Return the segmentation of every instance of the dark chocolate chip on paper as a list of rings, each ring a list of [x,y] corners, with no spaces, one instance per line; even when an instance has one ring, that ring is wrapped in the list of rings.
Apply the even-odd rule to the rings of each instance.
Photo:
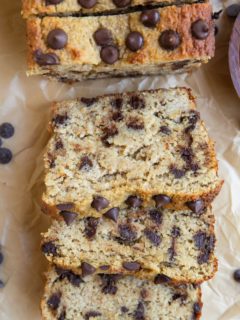
[[[238,269],[234,271],[233,276],[233,277],[236,282],[240,282],[240,269]]]
[[[0,164],[8,164],[12,159],[12,154],[11,150],[10,150],[7,148],[2,148],[1,146],[0,151]]]
[[[7,123],[2,123],[0,126],[0,136],[5,139],[11,138],[14,134],[15,130],[13,126],[11,125],[13,124]]]

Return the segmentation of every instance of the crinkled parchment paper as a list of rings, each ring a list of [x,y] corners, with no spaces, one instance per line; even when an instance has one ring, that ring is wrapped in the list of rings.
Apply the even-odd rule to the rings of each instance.
[[[200,111],[207,124],[210,134],[215,141],[220,165],[220,174],[225,180],[224,188],[213,205],[216,218],[216,231],[218,240],[217,253],[219,260],[219,271],[213,280],[203,285],[203,297],[204,303],[203,320],[240,320],[240,285],[233,281],[232,273],[235,268],[240,268],[240,108],[240,101],[235,93],[230,79],[227,62],[228,42],[233,22],[224,15],[218,23],[219,29],[216,57],[207,65],[190,76],[151,77],[123,80],[90,81],[71,86],[52,82],[39,78],[26,78],[25,73],[26,68],[25,55],[25,26],[20,15],[20,0],[1,0],[0,21],[0,123],[7,121],[13,123],[17,132],[13,138],[4,141],[4,145],[12,150],[14,155],[13,161],[8,165],[0,165],[0,242],[4,256],[4,262],[0,267],[0,277],[6,285],[0,291],[0,320],[34,320],[40,319],[39,303],[44,282],[43,273],[47,265],[39,250],[40,232],[45,231],[49,223],[48,218],[42,214],[37,203],[40,192],[40,177],[42,173],[42,152],[48,138],[46,130],[49,113],[49,105],[51,101],[77,97],[82,95],[87,96],[127,90],[144,89],[182,85],[191,86],[198,98]],[[214,1],[215,11],[228,4]]]

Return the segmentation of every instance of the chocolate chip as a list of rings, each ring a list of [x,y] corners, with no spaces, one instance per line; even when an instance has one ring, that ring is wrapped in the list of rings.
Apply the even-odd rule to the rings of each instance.
[[[3,281],[0,279],[0,289],[4,288],[5,285]]]
[[[167,283],[171,281],[171,280],[172,279],[167,276],[163,274],[159,274],[155,277],[154,282],[156,284],[158,284]]]
[[[105,274],[101,274],[103,275],[100,275],[102,283],[102,291],[104,294],[108,294],[115,295],[117,291],[116,281],[120,278],[120,275],[116,274],[111,275]]]
[[[117,207],[115,207],[109,210],[105,213],[104,212],[104,217],[105,217],[114,221],[117,222],[119,214],[119,208]]]
[[[42,252],[48,255],[57,256],[57,248],[55,244],[51,241],[47,242],[42,245]]]
[[[80,161],[79,168],[80,170],[83,169],[87,170],[91,168],[92,166],[93,168],[93,164],[91,160],[88,156],[83,156]]]
[[[74,207],[74,204],[71,202],[67,202],[69,203],[64,203],[58,204],[57,203],[56,208],[61,211],[70,210]]]
[[[0,151],[0,164],[8,164],[12,159],[12,154],[11,150],[7,148],[2,148],[1,146]]]
[[[160,132],[165,134],[168,135],[172,132],[171,131],[167,126],[161,126],[160,128]]]
[[[207,238],[207,236],[206,232],[201,232],[201,231],[199,232],[195,235],[194,235],[193,239],[194,237],[195,246],[199,249],[203,249],[205,246],[205,242]]]
[[[126,45],[128,49],[134,52],[135,52],[142,48],[144,44],[144,39],[141,33],[139,32],[134,31],[129,33],[126,39]]]
[[[210,255],[211,252],[207,251],[205,251],[199,255],[197,259],[199,265],[206,263],[209,261]]]
[[[87,98],[83,97],[79,100],[86,105],[88,107],[89,107],[95,103],[96,103],[98,99],[96,98]]]
[[[194,302],[193,308],[193,312],[195,316],[196,316],[201,314],[201,306],[197,301],[195,304]]]
[[[176,179],[181,179],[185,174],[186,173],[185,170],[176,168],[172,166],[170,168],[170,172],[173,174]]]
[[[185,60],[177,62],[176,62],[172,64],[172,67],[171,67],[173,71],[179,70],[182,69],[190,63],[190,60]]]
[[[64,1],[65,0],[46,0],[46,5],[56,5]]]
[[[0,126],[0,136],[5,139],[11,138],[14,134],[15,131],[13,126],[11,125],[13,124],[7,123],[2,123]]]
[[[110,267],[109,265],[103,265],[98,268],[104,271],[108,270]]]
[[[149,10],[141,13],[140,19],[144,26],[145,26],[149,28],[154,28],[160,20],[160,15],[158,11],[156,10]]]
[[[150,242],[156,246],[160,246],[159,245],[161,242],[161,237],[155,232],[149,229],[145,229],[144,232],[145,235]]]
[[[111,101],[112,108],[113,107],[119,110],[120,109],[122,108],[123,104],[123,99],[121,98],[117,98]]]
[[[97,210],[98,211],[100,211],[104,209],[109,206],[109,201],[105,198],[101,196],[95,196],[91,204],[91,207]]]
[[[121,308],[121,312],[123,313],[127,313],[129,310],[127,307],[123,306]]]
[[[140,130],[144,129],[144,122],[140,119],[136,117],[132,118],[134,117],[130,118],[128,122],[127,123],[127,127],[135,130]]]
[[[128,206],[130,208],[138,208],[142,205],[142,201],[143,202],[141,198],[137,196],[132,195],[128,197],[125,202]]]
[[[35,50],[33,54],[34,58],[34,60],[38,65],[43,66],[47,66],[56,65],[60,64],[60,61],[58,56],[54,53],[48,53],[44,54],[40,49],[36,50]]]
[[[104,145],[108,147],[110,146],[110,143],[107,141],[109,137],[112,137],[118,134],[118,130],[115,124],[113,124],[109,125],[110,126],[104,128],[103,131],[104,133],[101,139]]]
[[[122,115],[121,111],[116,111],[118,112],[114,112],[112,115],[112,120],[118,122],[122,120],[123,120],[123,113]]]
[[[117,7],[122,8],[127,6],[130,5],[130,4],[132,0],[113,0],[113,2]]]
[[[63,49],[66,45],[68,41],[68,37],[66,33],[66,32],[61,29],[57,28],[49,32],[47,38],[47,43],[48,47],[49,47],[56,50],[61,49]]]
[[[133,229],[131,225],[125,224],[121,224],[118,226],[119,238],[116,239],[118,240],[122,243],[126,244],[130,244],[137,240],[137,232]]]
[[[164,30],[160,36],[159,40],[160,46],[164,49],[169,50],[173,50],[180,46],[181,40],[179,33],[175,31],[171,30],[165,30],[165,32]]]
[[[235,18],[237,17],[240,12],[240,4],[233,4],[229,6],[228,6],[226,10],[226,12],[228,16],[228,17]]]
[[[84,262],[82,262],[81,267],[82,271],[82,275],[83,277],[93,274],[96,270],[91,264]]]
[[[56,150],[62,149],[64,147],[63,143],[61,139],[60,139],[56,142],[55,146]]]
[[[157,194],[159,195],[154,195],[152,198],[155,202],[157,208],[160,208],[164,206],[165,205],[169,204],[171,202],[171,198],[168,196],[164,194]]]
[[[59,292],[57,293],[52,294],[48,300],[47,299],[47,304],[49,308],[53,310],[57,310],[59,306],[61,298],[61,293]]]
[[[93,36],[95,41],[97,45],[102,46],[106,46],[111,45],[113,44],[113,40],[112,33],[109,29],[103,28],[101,28],[96,31],[95,32]]]
[[[172,296],[172,300],[174,301],[178,299],[181,299],[182,304],[184,300],[185,301],[187,298],[187,294],[177,293],[176,293]]]
[[[77,213],[68,211],[61,211],[60,214],[63,218],[65,222],[68,226],[72,224],[78,215]]]
[[[4,260],[4,257],[2,252],[0,252],[0,264],[2,264]]]
[[[59,316],[58,319],[59,320],[65,320],[66,316],[66,310],[62,310],[62,311]]]
[[[56,126],[62,125],[65,124],[68,119],[68,115],[66,114],[62,115],[56,115],[52,120],[53,124]]]
[[[205,20],[201,19],[200,19],[192,23],[191,30],[193,37],[194,37],[199,40],[202,40],[207,38],[209,34],[209,28],[208,24]]]
[[[144,305],[142,301],[140,301],[137,306],[136,310],[134,311],[133,318],[136,320],[145,320],[145,310]]]
[[[123,262],[123,268],[129,271],[136,271],[140,270],[141,265],[137,262]]]
[[[96,5],[97,1],[98,0],[78,0],[78,4],[82,6],[84,8],[88,9],[92,8]]]
[[[173,226],[171,233],[172,237],[176,238],[180,236],[181,235],[180,230],[180,228],[175,226]]]
[[[119,58],[119,51],[117,47],[108,45],[110,46],[103,47],[100,52],[100,56],[103,62],[105,62],[107,64],[114,64]]]
[[[94,311],[90,311],[86,313],[84,317],[85,320],[89,320],[91,318],[98,317],[102,315],[100,312]]]
[[[129,101],[129,103],[133,109],[141,109],[145,108],[145,101],[143,99],[136,95],[135,95],[131,96],[131,97]]]
[[[55,268],[57,274],[59,275],[59,279],[62,280],[66,278],[67,278],[70,283],[74,286],[79,287],[80,283],[84,283],[84,282],[80,276],[73,273],[72,271],[63,269],[58,267]]]
[[[205,207],[203,200],[199,199],[196,200],[187,202],[186,201],[186,206],[195,213],[197,213],[197,214],[202,212]]]
[[[84,223],[85,221],[85,229],[84,231],[85,235],[88,239],[92,239],[95,235],[97,230],[98,222],[99,224],[99,219],[97,218],[91,217],[87,217],[89,218],[85,218]]]
[[[240,269],[238,269],[234,271],[233,276],[233,277],[236,282],[240,282]]]
[[[163,219],[163,215],[161,211],[153,209],[149,211],[149,214],[152,221],[153,221],[158,225],[160,225],[161,224]]]

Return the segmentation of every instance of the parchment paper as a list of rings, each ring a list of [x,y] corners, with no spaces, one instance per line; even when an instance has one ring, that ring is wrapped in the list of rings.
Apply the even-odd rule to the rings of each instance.
[[[7,121],[14,125],[16,132],[14,137],[4,141],[4,145],[12,150],[14,155],[13,161],[8,165],[0,165],[0,242],[4,256],[4,263],[0,267],[0,277],[6,285],[0,291],[0,320],[34,320],[40,319],[39,303],[44,282],[43,272],[46,268],[46,263],[39,249],[40,232],[45,231],[49,223],[49,219],[41,213],[36,201],[41,194],[40,179],[42,171],[42,152],[48,138],[46,130],[50,101],[74,98],[82,95],[89,96],[106,93],[182,85],[190,86],[198,97],[199,109],[216,144],[220,166],[220,175],[225,181],[224,187],[214,204],[214,212],[216,216],[216,231],[218,240],[217,253],[219,260],[219,271],[213,280],[203,285],[203,320],[240,320],[240,285],[233,281],[232,274],[235,268],[240,268],[240,107],[240,102],[233,88],[228,70],[227,59],[228,42],[233,22],[224,15],[218,23],[219,27],[216,56],[210,63],[190,76],[149,77],[136,79],[93,81],[77,84],[72,86],[49,82],[40,78],[26,78],[25,73],[26,68],[25,55],[25,26],[20,15],[21,1],[1,0],[0,13],[0,123]],[[215,0],[214,5],[216,11],[230,3]]]

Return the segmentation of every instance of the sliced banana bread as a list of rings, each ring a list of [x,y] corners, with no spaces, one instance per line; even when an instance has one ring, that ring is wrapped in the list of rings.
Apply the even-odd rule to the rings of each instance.
[[[72,272],[67,270],[52,268],[47,274],[47,282],[41,305],[43,320],[87,320],[91,319],[104,320],[118,320],[126,319],[141,320],[145,319],[158,320],[196,320],[200,318],[202,305],[201,298],[201,289],[197,286],[189,285],[185,285],[177,287],[172,287],[162,284],[156,285],[149,281],[136,279],[132,277],[124,277],[120,275],[109,275],[105,274],[92,276],[89,276],[83,279]]]
[[[46,175],[45,180],[46,190],[43,197],[45,211],[57,215],[65,210],[88,216],[100,216],[108,210],[114,207],[140,207],[165,206],[177,209],[187,207],[197,213],[201,212],[214,198],[220,190],[222,183],[217,174],[217,161],[215,155],[214,146],[195,107],[195,101],[190,90],[183,88],[176,89],[148,91],[110,95],[96,98],[82,98],[78,100],[60,102],[53,105],[53,115],[51,124],[52,136],[48,144],[45,156]]]
[[[160,210],[155,208],[145,209],[120,210],[114,208],[105,213],[102,218],[87,217],[74,219],[71,212],[65,211],[63,215],[65,221],[54,221],[47,233],[43,234],[42,250],[49,261],[57,265],[77,272],[83,276],[95,273],[116,273],[131,274],[142,278],[153,279],[157,283],[165,282],[172,283],[199,283],[212,277],[217,269],[217,263],[214,254],[215,237],[214,232],[214,217],[209,209],[200,215],[194,214],[189,210],[177,212],[169,209]]]

